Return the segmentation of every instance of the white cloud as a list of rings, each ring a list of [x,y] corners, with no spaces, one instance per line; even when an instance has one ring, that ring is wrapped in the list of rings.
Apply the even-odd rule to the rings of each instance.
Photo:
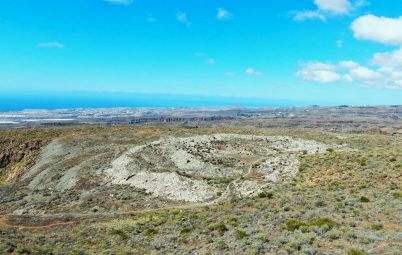
[[[210,65],[211,65],[215,64],[215,60],[211,58],[207,58],[209,59],[206,59],[206,63]]]
[[[376,53],[373,57],[372,62],[375,66],[376,65],[388,68],[402,68],[402,48],[392,52],[378,53]]]
[[[387,86],[394,88],[402,88],[402,48],[392,52],[380,53],[375,54],[371,62],[374,66],[379,66],[378,71],[383,74],[383,76],[387,78]]]
[[[245,72],[247,74],[251,76],[263,76],[263,72],[254,70],[253,68],[247,68]]]
[[[338,64],[341,69],[346,69],[350,70],[355,68],[359,66],[359,64],[358,63],[354,61],[349,60],[347,61],[340,61],[339,64]]]
[[[132,4],[133,0],[103,0],[106,2],[110,4],[119,5],[128,5]]]
[[[255,71],[253,70],[255,69],[249,68],[246,69],[246,74],[250,75],[254,75]]]
[[[42,42],[37,44],[37,47],[42,48],[55,48],[62,49],[64,48],[64,44],[63,44],[59,42]]]
[[[325,22],[328,17],[339,15],[345,15],[349,14],[353,10],[363,7],[369,4],[366,0],[357,0],[353,1],[347,0],[314,0],[314,4],[316,5],[316,10],[311,10],[291,11],[290,13],[294,21],[304,21],[310,19],[317,19]]]
[[[368,40],[386,44],[400,45],[400,48],[391,52],[381,52],[374,54],[368,66],[361,65],[353,60],[341,61],[335,64],[329,64],[318,62],[309,63],[302,66],[296,74],[304,80],[326,83],[343,82],[353,82],[358,83],[364,86],[384,88],[402,89],[402,16],[398,18],[379,17],[372,15],[365,15],[357,19],[352,23],[351,28],[353,30],[355,38]]]
[[[230,77],[234,76],[234,73],[230,72],[225,72],[225,76]]]
[[[400,49],[390,53],[376,53],[371,61],[372,66],[370,67],[363,66],[354,61],[349,60],[347,61],[341,61],[335,64],[328,63],[314,62],[303,65],[297,73],[298,76],[305,80],[323,83],[334,83],[338,82],[343,83],[348,83],[355,82],[367,87],[378,87],[385,88],[402,89],[402,49]]]
[[[219,8],[218,7],[217,12],[216,18],[219,20],[225,20],[233,18],[233,14],[232,14],[225,9],[223,8]]]
[[[319,10],[329,12],[335,14],[345,14],[349,13],[350,9],[352,8],[352,4],[347,0],[315,0],[314,2],[317,6]]]
[[[379,81],[382,77],[382,76],[379,72],[375,71],[372,70],[366,67],[360,66],[359,66],[350,70],[349,76],[350,75],[355,80],[365,83],[370,83]]]
[[[216,62],[217,61],[213,58],[208,56],[203,52],[195,52],[195,57],[202,59],[206,64],[210,65],[214,65]]]
[[[356,0],[354,5],[358,8],[363,7],[370,5],[370,2],[366,0]]]
[[[336,45],[338,48],[342,48],[343,46],[343,40],[338,40],[336,41]]]
[[[394,18],[380,17],[372,15],[366,15],[358,18],[352,23],[351,28],[354,33],[354,37],[358,39],[362,39],[369,40],[386,44],[393,44],[402,45],[402,16],[398,18]]]
[[[336,66],[319,62],[312,62],[314,63],[309,63],[305,65],[297,72],[297,76],[298,76],[305,80],[310,81],[314,81],[322,83],[332,83],[337,82],[342,80],[342,77],[336,71]]]
[[[191,21],[190,23],[187,17],[187,14],[185,12],[177,11],[176,15],[177,21],[185,25],[185,26],[190,27],[191,25]]]
[[[303,11],[297,11],[293,12],[293,20],[296,21],[304,21],[310,19],[318,19],[323,21],[327,21],[326,20],[325,16],[318,11],[305,10]]]

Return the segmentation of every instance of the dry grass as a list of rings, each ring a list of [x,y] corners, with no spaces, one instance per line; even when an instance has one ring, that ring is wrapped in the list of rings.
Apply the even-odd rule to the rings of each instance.
[[[150,141],[168,136],[220,133],[235,133],[261,135],[285,135],[337,144],[346,143],[355,150],[339,152],[328,152],[322,155],[302,156],[301,161],[301,171],[293,180],[273,186],[268,191],[272,196],[266,197],[243,199],[236,198],[212,207],[204,207],[185,210],[171,210],[98,218],[93,222],[86,221],[74,226],[57,226],[32,233],[10,229],[2,229],[0,237],[0,251],[12,250],[16,253],[25,249],[34,254],[62,254],[66,252],[80,254],[190,254],[196,251],[201,254],[398,254],[402,249],[400,213],[402,209],[402,200],[398,194],[402,194],[402,138],[397,136],[365,134],[341,134],[343,138],[338,138],[339,134],[311,130],[263,129],[248,127],[224,127],[216,129],[185,129],[171,126],[123,127],[83,127],[64,129],[54,131],[42,130],[43,134],[70,135],[80,140],[84,137],[96,136],[90,142],[104,141],[111,137],[130,137],[137,142]],[[304,223],[292,230],[287,229],[286,222],[292,219]],[[14,130],[0,133],[9,135],[24,136]],[[370,202],[362,202],[360,197],[367,197]],[[34,138],[26,133],[28,139]]]

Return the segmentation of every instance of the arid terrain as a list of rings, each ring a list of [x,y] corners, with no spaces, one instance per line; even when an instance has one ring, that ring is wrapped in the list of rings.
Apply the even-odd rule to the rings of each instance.
[[[60,127],[44,127],[40,125],[19,128],[9,127],[0,129],[0,253],[13,254],[396,254],[402,250],[402,130],[400,107],[376,109],[378,114],[363,115],[362,110],[340,114],[341,108],[333,110],[341,116],[310,117],[312,109],[304,109],[304,115],[263,118],[256,113],[247,117],[235,117],[230,121],[222,116],[213,114],[214,119],[181,120],[171,124],[123,125],[71,125]]]

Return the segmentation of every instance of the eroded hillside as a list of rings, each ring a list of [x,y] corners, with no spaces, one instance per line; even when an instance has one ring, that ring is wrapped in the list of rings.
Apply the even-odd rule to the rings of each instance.
[[[400,136],[333,133],[312,130],[268,129],[246,127],[188,128],[166,126],[124,127],[84,127],[36,130],[32,133],[25,130],[13,131],[22,142],[36,141],[46,134],[47,138],[23,166],[15,170],[25,157],[2,168],[3,176],[14,175],[12,179],[4,178],[0,193],[0,228],[2,232],[0,250],[16,252],[26,249],[34,253],[62,254],[65,249],[84,254],[114,253],[143,254],[220,254],[224,253],[275,254],[281,253],[320,254],[344,254],[348,252],[363,252],[371,254],[399,254],[402,233],[401,222],[402,142]],[[2,132],[3,137],[10,136],[10,132]]]

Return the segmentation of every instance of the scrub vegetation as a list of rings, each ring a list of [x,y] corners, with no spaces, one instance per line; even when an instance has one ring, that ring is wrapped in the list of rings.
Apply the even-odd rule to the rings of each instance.
[[[25,254],[373,254],[399,254],[402,249],[402,226],[401,222],[402,200],[402,137],[398,135],[326,132],[313,129],[272,129],[224,125],[214,128],[188,128],[176,126],[136,126],[47,128],[27,129],[0,129],[1,153],[15,154],[21,151],[25,154],[1,167],[0,211],[0,253]],[[128,185],[107,183],[102,177],[105,169],[110,169],[113,161],[135,145],[147,144],[169,138],[210,136],[216,134],[232,134],[275,137],[282,136],[312,141],[329,146],[321,153],[300,152],[297,156],[298,170],[295,174],[264,186],[252,195],[246,196],[233,191],[219,201],[181,201],[157,196],[151,192]],[[209,157],[207,152],[201,151],[202,157],[216,166],[231,170],[234,176],[201,176],[182,171],[180,176],[204,182],[218,189],[236,181],[240,183],[264,178],[257,173],[259,162],[253,162],[253,175],[237,176],[237,169],[241,169],[239,161],[228,161],[229,157],[216,161],[217,157]],[[130,166],[155,171],[155,167],[147,163],[158,159],[155,154],[138,154],[149,158],[135,158]],[[64,145],[69,151],[62,150],[60,156],[45,158],[47,152],[57,152],[56,142]],[[236,145],[231,140],[230,144],[213,144],[223,148],[247,146],[248,140]],[[42,142],[32,150],[22,145],[37,140]],[[70,179],[65,176],[65,186],[57,184],[67,172]],[[255,155],[261,155],[261,146],[255,148]],[[169,162],[165,161],[162,166],[169,172]],[[31,183],[42,172],[40,182]],[[224,189],[213,195],[218,197],[225,193]],[[73,169],[78,166],[79,170],[75,173]]]

